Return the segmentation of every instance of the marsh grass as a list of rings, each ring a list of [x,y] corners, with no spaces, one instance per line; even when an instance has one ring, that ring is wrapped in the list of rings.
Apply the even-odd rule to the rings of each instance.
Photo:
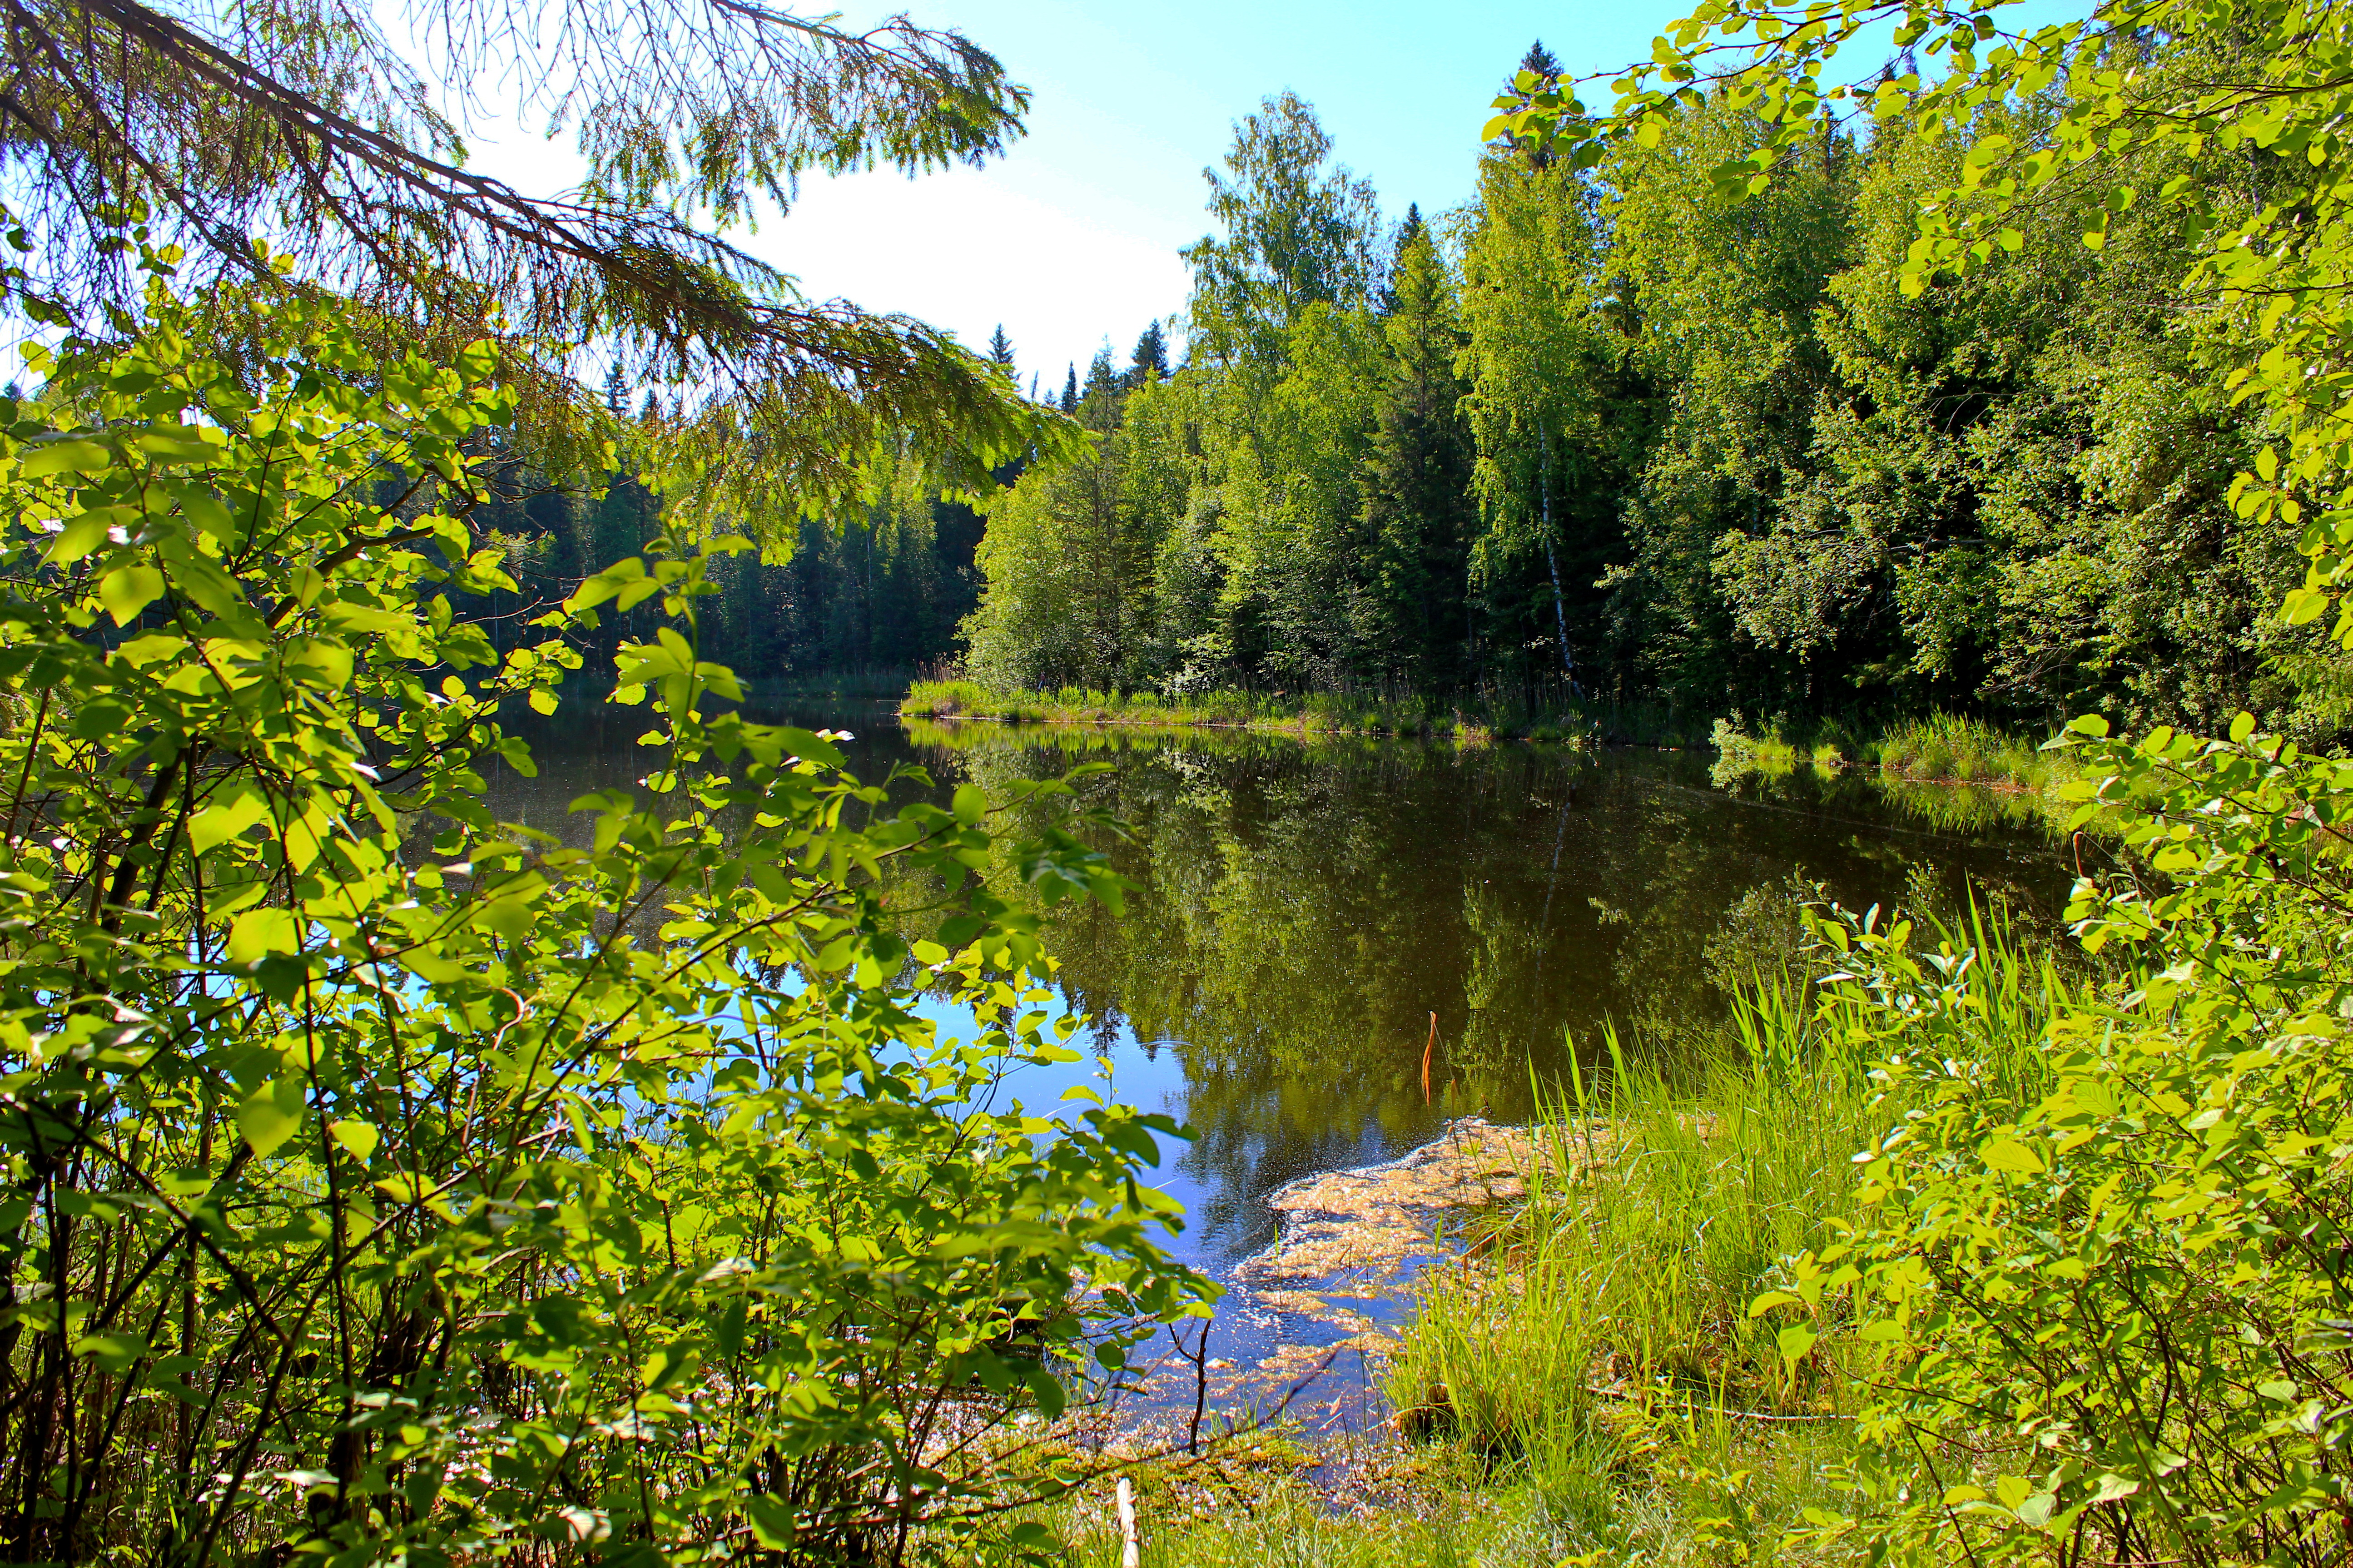
[[[1996,783],[2040,792],[2061,781],[2065,771],[2062,755],[2042,750],[2036,742],[1965,716],[1939,713],[1906,721],[1885,732],[1873,750],[1873,758],[1883,771],[1907,777],[1968,783]]]
[[[1746,1309],[1780,1259],[1821,1240],[1826,1223],[1843,1210],[1851,1189],[1850,1157],[1876,1133],[1885,1110],[1860,1056],[1826,1046],[1800,997],[1778,984],[1741,999],[1727,1034],[1679,1060],[1628,1051],[1613,1030],[1606,1039],[1607,1060],[1545,1109],[1537,1134],[1546,1152],[1524,1205],[1478,1243],[1478,1263],[1443,1272],[1426,1288],[1393,1374],[1391,1396],[1402,1405],[1444,1405],[1456,1439],[1472,1449],[1520,1459],[1541,1489],[1613,1465],[1620,1449],[1657,1420],[1680,1409],[1757,1408],[1777,1415],[1815,1414],[1826,1391],[1782,1368],[1768,1329],[1750,1321]]]
[[[966,678],[946,677],[916,680],[908,687],[899,710],[902,719],[979,720],[1008,723],[1147,728],[1240,728],[1321,734],[1415,736],[1475,745],[1507,740],[1570,746],[1621,742],[1676,746],[1700,743],[1703,735],[1665,706],[1564,704],[1540,692],[1484,691],[1443,698],[1410,693],[1211,691],[1168,697],[1147,689],[1113,693],[1069,687],[1051,691],[1001,692]]]
[[[1965,716],[1942,712],[1903,721],[1874,738],[1862,738],[1831,721],[1802,728],[1778,722],[1751,731],[1736,719],[1716,720],[1709,741],[1716,751],[1718,779],[1749,773],[1778,776],[1809,766],[1825,774],[1853,767],[1873,771],[1889,784],[1968,784],[1992,791],[2047,796],[2075,773],[2069,754],[2045,750],[2033,741]],[[2022,814],[1990,808],[1963,814],[1970,817],[2017,817]]]
[[[1746,1559],[1820,1495],[1822,1469],[1845,1451],[1857,1395],[1835,1335],[1785,1359],[1775,1323],[1748,1312],[1793,1254],[1822,1244],[1852,1203],[1856,1152],[1881,1139],[1908,1109],[1873,1069],[1894,1053],[1952,1064],[2026,1094],[2042,1081],[2041,1043],[2052,1013],[2074,995],[2053,959],[1998,912],[1972,905],[1926,939],[1948,952],[1960,1001],[1909,1020],[1894,1037],[1859,1015],[1821,1010],[1802,982],[1759,982],[1739,998],[1721,1036],[1705,1042],[1622,1041],[1615,1032],[1540,1117],[1541,1160],[1524,1204],[1472,1237],[1464,1259],[1425,1283],[1388,1380],[1392,1400],[1445,1444],[1525,1484],[1591,1547],[1628,1547],[1649,1509],[1681,1517],[1676,1557],[1702,1519],[1756,1536],[1735,1555]]]

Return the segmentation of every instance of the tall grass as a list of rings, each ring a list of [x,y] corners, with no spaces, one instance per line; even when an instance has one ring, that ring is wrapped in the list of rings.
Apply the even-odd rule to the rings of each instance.
[[[1810,1357],[1785,1363],[1771,1326],[1746,1310],[1790,1255],[1820,1245],[1852,1203],[1854,1153],[1881,1138],[1905,1110],[1871,1069],[1891,1053],[1923,1056],[2022,1086],[2041,1074],[2040,1040],[2069,988],[2048,954],[2031,950],[2003,917],[1971,909],[1957,931],[1944,933],[1961,999],[1910,1019],[1899,1038],[1868,1033],[1858,1017],[1821,1015],[1799,989],[1763,983],[1739,999],[1720,1037],[1673,1055],[1651,1040],[1634,1051],[1610,1032],[1604,1060],[1546,1107],[1536,1130],[1542,1156],[1525,1205],[1473,1245],[1473,1255],[1427,1281],[1391,1373],[1391,1397],[1466,1448],[1521,1466],[1539,1493],[1577,1495],[1668,1426],[1723,1447],[1744,1426],[1803,1428],[1833,1444],[1851,1403],[1838,1370]]]
[[[1924,719],[1906,721],[1886,732],[1875,746],[1875,759],[1883,770],[1909,777],[1970,782],[1998,782],[2039,791],[2058,781],[2063,764],[2059,754],[2042,751],[2035,742],[1965,716],[1939,712]]]
[[[2042,793],[2072,775],[2066,754],[2043,751],[2036,742],[1967,716],[1942,712],[1901,721],[1874,738],[1864,738],[1829,720],[1800,727],[1776,722],[1752,731],[1735,718],[1716,721],[1710,740],[1719,755],[1719,772],[1780,773],[1806,764],[1829,771],[1858,764],[1873,767],[1893,777],[1913,781],[1989,784]]]

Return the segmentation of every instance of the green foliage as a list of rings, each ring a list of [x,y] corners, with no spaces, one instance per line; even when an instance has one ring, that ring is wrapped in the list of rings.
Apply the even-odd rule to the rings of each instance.
[[[884,444],[869,467],[871,494],[807,521],[758,550],[721,547],[707,568],[716,591],[698,606],[698,644],[707,658],[754,672],[763,692],[780,678],[890,671],[903,684],[907,671],[944,659],[954,648],[957,626],[977,597],[972,552],[982,530],[970,508],[928,493],[928,474],[902,441]],[[564,600],[581,579],[642,552],[674,530],[679,514],[635,474],[607,473],[601,495],[558,486],[528,463],[501,463],[470,519],[507,557],[505,569],[517,587],[453,600],[459,616],[482,622],[496,646],[504,647],[533,606]],[[656,605],[607,614],[596,629],[576,628],[570,639],[598,667],[607,667],[621,644],[649,637],[661,617]]]
[[[976,879],[1003,851],[1041,900],[1118,896],[1118,879],[1052,819],[1057,784],[1029,790],[1041,834],[999,851],[981,792],[892,809],[886,786],[849,779],[828,737],[702,711],[739,684],[696,652],[694,609],[712,591],[707,556],[631,557],[588,579],[535,644],[498,650],[449,601],[514,585],[463,520],[487,489],[486,438],[513,415],[482,350],[448,367],[375,354],[324,307],[275,313],[234,371],[192,346],[191,313],[157,290],[135,338],[37,355],[42,401],[7,408],[0,459],[13,532],[0,547],[0,769],[10,827],[0,862],[0,1196],[1,1542],[23,1562],[134,1552],[199,1563],[272,1556],[350,1562],[593,1552],[608,1560],[901,1561],[918,1523],[942,1550],[988,1512],[1057,1490],[1062,1472],[993,1466],[1017,1413],[1054,1414],[1153,1323],[1197,1310],[1209,1287],[1158,1250],[1168,1206],[1134,1177],[1170,1123],[1100,1101],[1067,1117],[1029,1112],[1003,1090],[1023,1063],[1075,1060],[1047,1010],[1036,927]],[[554,711],[570,631],[649,603],[666,622],[619,651],[617,701],[649,710],[641,788],[582,797],[561,837],[494,820],[483,772],[533,763],[500,717],[512,703]],[[915,1010],[927,994],[970,1012],[972,1038],[949,1039]]]
[[[1451,279],[1430,234],[1412,221],[1400,245],[1385,303],[1389,371],[1373,413],[1374,428],[1361,483],[1367,548],[1375,553],[1374,575],[1355,629],[1368,666],[1388,678],[1427,691],[1458,685],[1468,656],[1465,606],[1454,585],[1464,580],[1473,524],[1467,496],[1473,447],[1460,405],[1463,389],[1454,367],[1463,342]]]
[[[852,32],[832,17],[689,1],[650,7],[564,0],[543,19],[461,5],[434,5],[407,16],[409,37],[303,0],[269,14],[112,0],[99,7],[24,8],[24,30],[0,42],[12,78],[42,104],[24,117],[7,216],[33,315],[97,331],[137,302],[138,269],[121,265],[127,240],[174,250],[209,283],[201,331],[237,344],[254,318],[291,301],[336,298],[351,329],[385,358],[420,351],[439,363],[486,342],[517,404],[509,436],[567,479],[596,473],[616,439],[640,440],[639,472],[659,481],[685,523],[736,527],[774,542],[867,490],[869,467],[908,437],[937,489],[987,490],[996,466],[1067,439],[1059,420],[1017,397],[1009,375],[928,325],[801,298],[788,277],[724,239],[764,200],[789,205],[799,177],[888,164],[910,174],[990,159],[1019,135],[1029,96],[997,58],[958,33],[925,30],[900,16]],[[559,198],[537,197],[470,167],[459,106],[495,79],[504,111],[572,141],[581,180]],[[682,395],[664,427],[634,437],[591,390],[616,362]],[[294,237],[272,254],[255,237]]]
[[[1227,173],[1203,171],[1210,190],[1208,208],[1227,231],[1225,237],[1205,237],[1184,252],[1196,275],[1189,313],[1198,352],[1243,378],[1254,392],[1285,360],[1283,338],[1303,312],[1316,303],[1345,309],[1366,302],[1377,282],[1375,245],[1377,211],[1371,185],[1344,169],[1322,172],[1332,147],[1311,107],[1288,91],[1264,100],[1260,110],[1236,123],[1234,144],[1224,160]]]
[[[1079,458],[1043,467],[991,508],[976,560],[989,591],[964,626],[971,666],[985,679],[1007,689],[1049,689],[1072,683],[1117,687],[1135,681],[1153,661],[1155,559],[1182,485],[1171,495],[1171,419],[1162,405],[1181,396],[1154,381],[1130,386],[1113,377],[1107,361],[1099,360],[1076,413],[1092,438]]]
[[[2064,1561],[2081,1550],[2220,1562],[2336,1562],[2341,1552],[2342,1480],[2335,1475],[2348,1373],[2342,1268],[2341,933],[2345,870],[2334,825],[2347,810],[2344,764],[2307,760],[2242,721],[2234,741],[2201,743],[2160,731],[2137,745],[2093,743],[2088,761],[2104,773],[2084,817],[2116,815],[2163,890],[2079,885],[2076,910],[2088,945],[2129,948],[2137,977],[2112,1003],[2078,998],[2053,1015],[2034,1073],[2004,1075],[1942,1037],[1970,1033],[1987,1010],[1988,980],[1973,952],[1912,952],[1904,931],[1821,927],[1851,961],[1834,993],[1850,1047],[1884,1054],[1883,1079],[1919,1109],[1867,1150],[1852,1238],[1797,1258],[1787,1289],[1759,1298],[1755,1311],[1794,1315],[1795,1332],[1839,1332],[1872,1389],[1852,1518],[1825,1512],[1816,1523],[1917,1560]]]
[[[1916,1109],[1868,1151],[1850,1237],[1794,1260],[1786,1288],[1757,1300],[1802,1354],[1835,1341],[1871,1388],[1851,1502],[1812,1516],[1824,1542],[1858,1535],[1875,1559],[2334,1563],[2343,1557],[2346,1381],[2342,1090],[2345,763],[2308,756],[2241,712],[2223,739],[2200,740],[2162,726],[2126,744],[2094,717],[2070,727],[2086,774],[2074,826],[2114,834],[2127,874],[2078,883],[2071,914],[2087,948],[2122,954],[2126,982],[2054,1011],[2031,1073],[2010,1073],[1966,1042],[1990,1010],[1981,952],[1913,951],[1905,931],[1823,921],[1819,931],[1847,957],[1828,1002],[1851,1048],[1883,1055],[1888,1090]],[[2260,537],[2296,541],[2311,565],[2280,604],[2278,626],[2312,624],[2337,599],[2337,643],[2350,637],[2341,284],[2353,248],[2342,182],[2345,18],[2295,4],[2231,12],[2166,3],[2002,33],[1989,5],[1705,6],[1618,82],[1615,116],[1598,123],[1557,89],[1530,96],[1491,127],[1592,165],[1615,134],[1654,145],[1702,99],[1755,114],[1767,132],[1755,153],[1715,167],[1718,188],[1753,195],[1818,134],[1840,100],[1866,100],[1892,144],[1945,143],[1908,210],[1900,299],[1995,305],[2016,252],[2048,277],[2141,241],[2149,254],[2122,264],[2166,292],[2190,325],[2141,337],[2161,365],[2182,332],[2261,446],[2226,489],[2232,523]],[[1826,62],[1891,18],[1899,47],[1925,44],[1944,68],[1926,82],[1908,58],[1864,86],[1822,86]],[[2328,696],[2327,656],[2306,652],[2284,665]],[[2228,440],[2197,460],[2200,488],[2237,459]],[[2178,446],[2178,417],[2139,421]]]

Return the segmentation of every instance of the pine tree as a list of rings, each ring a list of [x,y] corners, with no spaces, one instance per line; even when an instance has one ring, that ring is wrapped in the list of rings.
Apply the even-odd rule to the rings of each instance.
[[[1134,384],[1131,374],[1115,369],[1112,349],[1106,342],[1091,362],[1089,372],[1081,388],[1077,403],[1078,418],[1090,428],[1107,432],[1116,429],[1122,422],[1127,395]]]
[[[1397,288],[1398,268],[1408,249],[1425,231],[1425,224],[1419,214],[1418,203],[1411,203],[1393,241],[1390,267],[1376,300],[1377,310],[1384,316],[1393,313],[1397,308]]]
[[[994,329],[988,346],[988,352],[991,362],[1010,371],[1013,367],[1015,361],[1013,347],[1001,322]]]
[[[1562,73],[1561,63],[1539,39],[1535,39],[1516,68],[1513,78],[1504,84],[1504,94],[1516,99],[1524,109],[1532,100],[1533,92],[1520,89],[1518,76],[1531,73],[1546,85],[1556,82]],[[1537,142],[1526,144],[1525,153],[1531,166],[1540,170],[1549,166],[1553,156],[1548,147]]]
[[[1465,632],[1464,586],[1474,516],[1469,489],[1475,447],[1459,405],[1465,389],[1454,368],[1464,340],[1445,268],[1417,214],[1392,268],[1392,302],[1384,325],[1392,366],[1377,409],[1377,428],[1363,476],[1365,532],[1377,554],[1374,625],[1365,628],[1372,650],[1389,673],[1429,689],[1456,682]]]
[[[1060,409],[1066,415],[1075,415],[1079,403],[1079,384],[1074,363],[1069,368],[1065,387],[1060,401]]]
[[[605,400],[607,410],[617,420],[626,416],[628,406],[628,386],[620,365],[617,363],[610,366],[605,383]]]
[[[1161,323],[1155,320],[1147,325],[1138,339],[1132,354],[1128,378],[1130,385],[1140,385],[1166,379],[1170,372],[1166,337]]]

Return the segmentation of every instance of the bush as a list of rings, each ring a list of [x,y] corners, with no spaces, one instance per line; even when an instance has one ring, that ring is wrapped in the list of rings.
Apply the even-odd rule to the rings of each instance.
[[[491,361],[379,363],[315,306],[261,321],[236,371],[191,351],[192,317],[159,293],[136,340],[37,357],[45,405],[0,405],[0,486],[16,527],[0,546],[0,784],[13,829],[0,850],[1,1280],[0,1537],[11,1560],[471,1560],[572,1549],[626,1563],[683,1553],[797,1562],[896,1561],[913,1523],[952,1521],[1055,1488],[991,1466],[992,1434],[1018,1411],[1057,1412],[1083,1363],[1115,1365],[1145,1325],[1192,1310],[1208,1288],[1155,1246],[1167,1205],[1133,1177],[1166,1121],[1102,1104],[1066,1122],[985,1110],[980,1089],[1023,1062],[1077,1059],[1041,1019],[1036,935],[974,880],[994,854],[981,794],[898,809],[848,774],[827,736],[702,714],[701,697],[740,695],[733,674],[694,657],[693,605],[708,590],[702,556],[624,562],[587,582],[535,645],[500,654],[439,595],[513,587],[464,525],[513,400],[473,380]],[[571,628],[651,597],[672,623],[621,653],[617,700],[649,710],[642,792],[584,795],[568,840],[495,821],[483,803],[486,763],[533,764],[499,720],[510,701],[554,710]],[[1046,896],[1118,892],[1105,865],[1058,829],[1018,856]],[[915,1009],[926,993],[972,1008],[977,1037],[945,1042]],[[933,907],[917,931],[892,912],[894,888]]]
[[[2346,1107],[2348,979],[2338,952],[2353,886],[2341,826],[2353,818],[2353,763],[2304,757],[2241,718],[2228,741],[2199,742],[2161,729],[2135,746],[2107,742],[2096,719],[2073,726],[2096,784],[2075,784],[2080,825],[2107,824],[2138,864],[2112,888],[2079,882],[2072,912],[2088,946],[2126,951],[2133,974],[2105,1003],[2080,1001],[2053,1016],[2035,1075],[2004,1076],[1942,1037],[1986,1007],[1985,975],[1968,952],[1915,953],[1904,935],[1830,922],[1820,929],[1851,957],[1833,995],[1853,1047],[1884,1052],[1884,1080],[1916,1109],[1867,1153],[1852,1239],[1799,1258],[1787,1289],[1759,1298],[1794,1356],[1835,1335],[1878,1394],[1865,1412],[1855,1510],[1817,1523],[1911,1561],[2340,1563],[2352,1508],[2342,1458],[2353,1426],[2353,1193],[2343,1174],[2353,1126]]]

